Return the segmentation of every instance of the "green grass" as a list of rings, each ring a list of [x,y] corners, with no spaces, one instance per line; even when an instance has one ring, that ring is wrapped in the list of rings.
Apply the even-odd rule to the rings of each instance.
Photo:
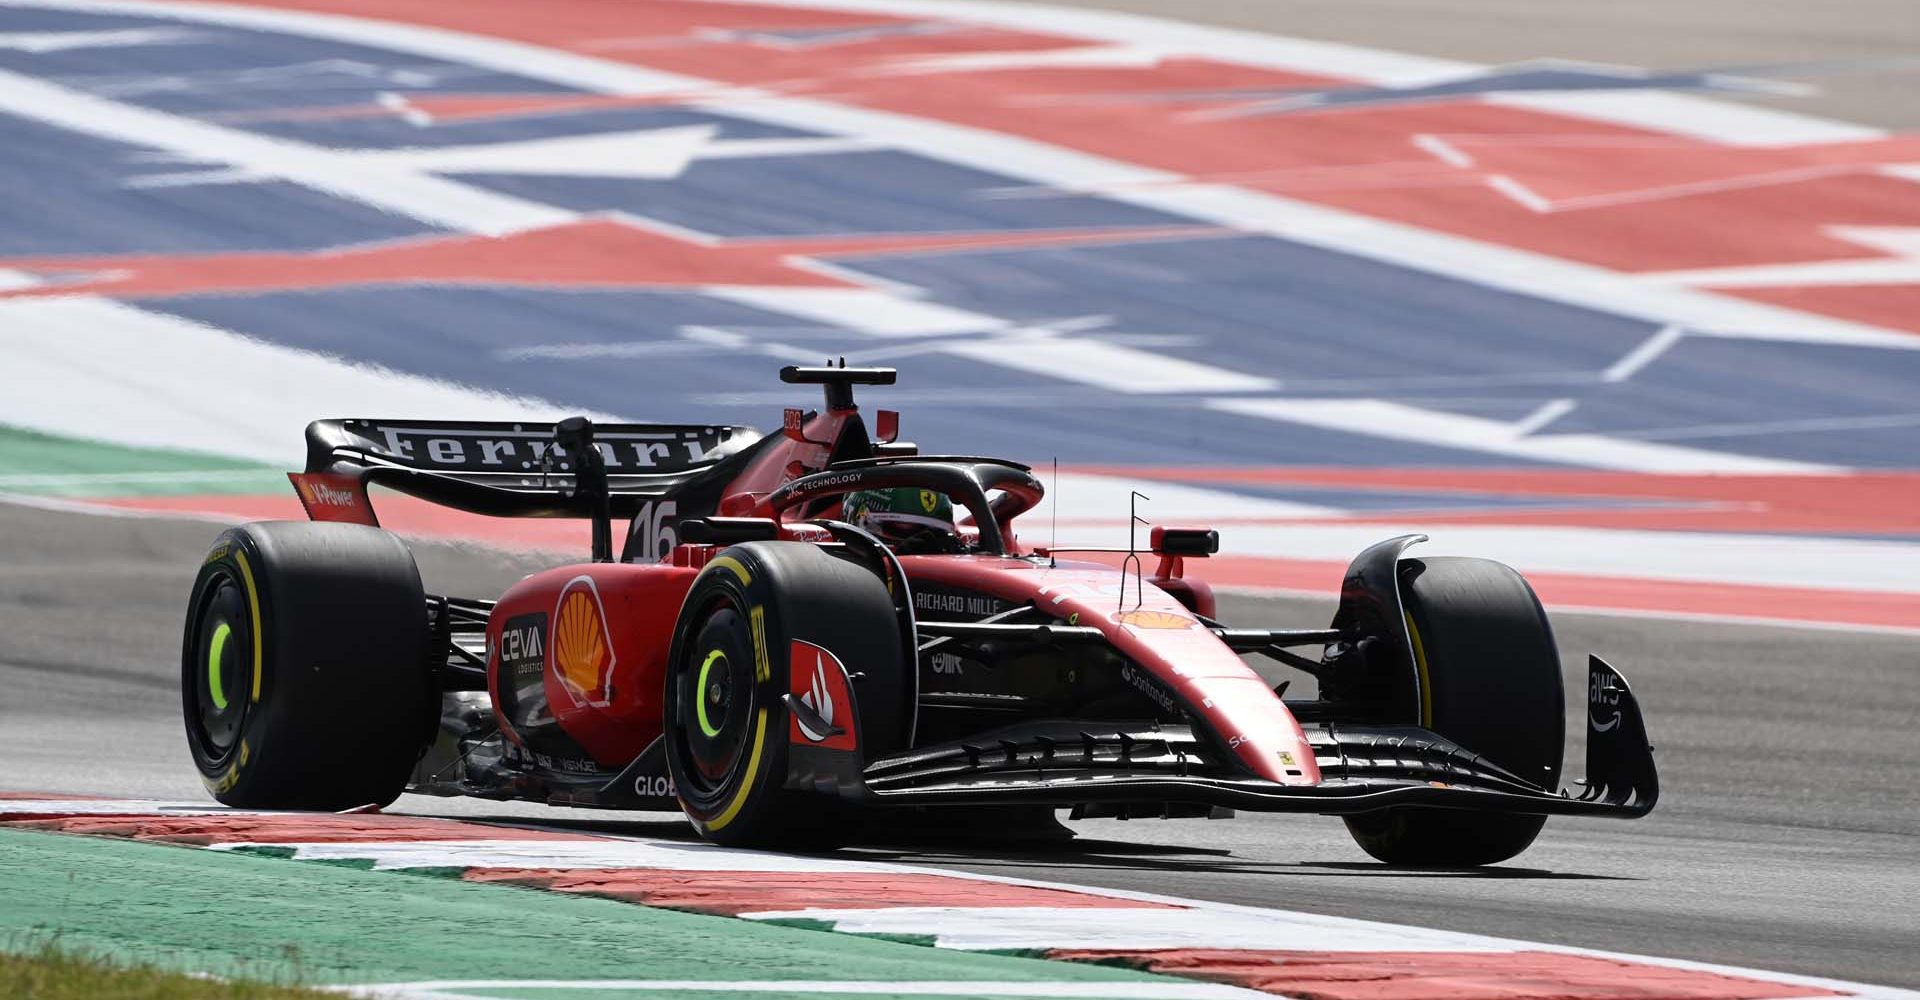
[[[289,488],[281,471],[269,465],[227,457],[160,448],[131,447],[50,435],[0,424],[0,492],[69,497],[97,497],[232,494],[253,495],[282,493]]]
[[[63,950],[49,940],[23,954],[0,953],[0,996],[17,1000],[324,1000],[338,1000],[339,995],[287,984],[245,979],[217,980]]]

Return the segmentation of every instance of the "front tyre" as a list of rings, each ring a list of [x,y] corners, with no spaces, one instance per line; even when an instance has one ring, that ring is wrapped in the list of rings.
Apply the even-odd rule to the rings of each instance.
[[[1415,660],[1416,677],[1403,678],[1405,703],[1418,705],[1418,724],[1476,752],[1514,774],[1554,790],[1559,782],[1564,743],[1564,695],[1557,647],[1546,614],[1527,582],[1512,568],[1484,559],[1437,557],[1400,563],[1400,583]],[[1399,807],[1347,817],[1346,824],[1360,848],[1388,864],[1422,867],[1464,867],[1499,863],[1520,854],[1531,844],[1546,822],[1543,815],[1492,813],[1443,808]]]
[[[181,687],[189,752],[207,788],[220,803],[243,808],[334,810],[391,803],[400,793],[425,742],[434,692],[424,659],[429,640],[421,580],[410,552],[398,538],[376,528],[350,524],[260,521],[225,531],[211,548],[195,581],[183,636]]]
[[[817,848],[844,844],[854,833],[844,802],[830,794],[788,787],[790,715],[782,697],[790,692],[790,651],[798,641],[831,653],[852,676],[853,709],[840,708],[831,721],[858,734],[860,752],[870,756],[905,746],[911,714],[910,664],[902,663],[900,629],[886,585],[867,568],[806,543],[761,540],[732,546],[711,561],[689,590],[675,633],[666,677],[664,733],[668,766],[682,807],[702,838],[729,846]]]

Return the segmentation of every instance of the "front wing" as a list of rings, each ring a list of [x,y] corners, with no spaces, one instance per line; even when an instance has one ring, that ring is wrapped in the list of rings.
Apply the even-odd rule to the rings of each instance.
[[[1024,724],[962,742],[926,747],[873,762],[863,774],[867,794],[876,802],[900,805],[1189,803],[1257,811],[1351,814],[1407,805],[1532,814],[1579,814],[1630,818],[1648,814],[1658,799],[1658,781],[1641,711],[1622,675],[1598,656],[1589,660],[1587,778],[1562,791],[1550,790],[1505,770],[1440,735],[1418,727],[1329,724],[1307,729],[1323,778],[1317,785],[1290,785],[1220,771],[1190,728],[1149,723],[1119,726],[1062,721]]]

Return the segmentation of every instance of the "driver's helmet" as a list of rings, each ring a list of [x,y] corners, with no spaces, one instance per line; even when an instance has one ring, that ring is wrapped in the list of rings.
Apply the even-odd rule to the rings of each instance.
[[[936,491],[916,487],[905,486],[852,492],[843,497],[843,518],[868,531],[902,551],[933,552],[957,550],[959,541],[953,518],[952,505],[948,497]]]

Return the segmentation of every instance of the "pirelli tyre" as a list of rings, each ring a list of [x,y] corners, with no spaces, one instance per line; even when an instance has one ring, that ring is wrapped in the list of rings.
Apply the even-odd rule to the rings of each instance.
[[[730,547],[714,558],[694,581],[680,613],[666,671],[664,736],[669,769],[681,807],[704,839],[732,846],[815,848],[837,846],[851,838],[854,825],[844,793],[857,795],[861,761],[907,745],[913,694],[895,611],[885,585],[869,568],[807,543],[758,540]],[[806,690],[794,694],[796,670]]]
[[[1515,774],[1551,790],[1559,785],[1564,745],[1565,703],[1558,651],[1548,619],[1532,589],[1517,571],[1499,563],[1478,558],[1405,559],[1400,565],[1400,586],[1417,671],[1405,680],[1421,724]],[[1382,862],[1419,867],[1463,867],[1500,863],[1525,851],[1543,827],[1545,816],[1433,808],[1401,807],[1346,818],[1349,830],[1361,848]]]
[[[185,727],[194,763],[212,796],[230,806],[271,809],[338,810],[389,803],[400,794],[428,736],[434,693],[425,661],[428,635],[422,584],[411,553],[398,538],[375,527],[339,523],[260,522],[229,529],[215,542],[195,579],[183,637],[181,686]]]

